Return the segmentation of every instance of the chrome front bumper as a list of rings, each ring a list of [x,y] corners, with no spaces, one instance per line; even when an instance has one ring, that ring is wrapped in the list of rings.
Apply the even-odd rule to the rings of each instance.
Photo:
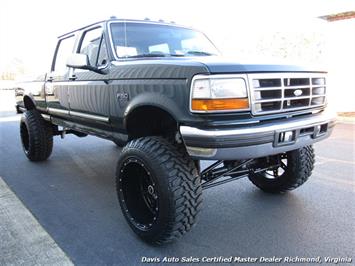
[[[236,160],[262,157],[281,153],[297,149],[314,143],[329,137],[336,122],[336,114],[323,112],[306,117],[299,117],[286,119],[279,121],[267,122],[230,129],[202,129],[186,126],[181,126],[180,131],[187,150],[190,156],[195,159],[216,160]]]

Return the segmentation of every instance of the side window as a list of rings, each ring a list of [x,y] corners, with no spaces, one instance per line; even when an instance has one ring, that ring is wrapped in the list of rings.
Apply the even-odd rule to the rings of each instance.
[[[106,65],[108,61],[108,57],[106,43],[104,38],[102,35],[102,38],[100,48],[99,54],[97,62],[97,67]]]
[[[84,54],[88,55],[89,61],[92,66],[96,66],[97,64],[99,50],[102,37],[102,28],[100,27],[85,32],[83,38],[82,36],[82,40],[79,52],[83,54]]]
[[[52,70],[53,71],[59,74],[63,74],[67,71],[67,67],[66,65],[68,57],[73,53],[74,46],[75,40],[75,36],[73,35],[71,36],[60,40],[57,49],[55,61]]]

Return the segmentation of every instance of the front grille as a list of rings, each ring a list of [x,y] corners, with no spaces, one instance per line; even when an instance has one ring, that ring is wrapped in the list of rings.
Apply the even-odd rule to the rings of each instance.
[[[325,95],[326,93],[326,80],[324,74],[310,73],[274,73],[270,74],[248,74],[250,89],[252,112],[254,115],[258,115],[272,113],[288,112],[298,110],[318,107],[324,105],[326,101]]]

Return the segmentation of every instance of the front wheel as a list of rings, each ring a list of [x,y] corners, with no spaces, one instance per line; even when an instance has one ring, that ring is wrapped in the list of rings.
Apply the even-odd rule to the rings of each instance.
[[[249,178],[252,183],[265,192],[274,193],[281,193],[295,189],[306,182],[311,174],[314,167],[315,158],[313,147],[311,146],[307,146],[302,148],[282,154],[267,158],[269,163],[274,165],[265,172],[249,174]]]
[[[174,145],[162,138],[158,137],[144,137],[130,142],[125,146],[117,165],[116,183],[119,202],[124,215],[128,223],[135,233],[144,240],[150,243],[159,244],[169,242],[181,236],[188,231],[189,231],[196,221],[196,217],[200,209],[202,189],[199,175],[193,161],[188,157],[187,153],[180,150]]]

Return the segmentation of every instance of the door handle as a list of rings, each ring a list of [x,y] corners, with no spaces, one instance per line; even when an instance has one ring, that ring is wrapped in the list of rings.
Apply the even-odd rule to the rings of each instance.
[[[76,80],[77,78],[77,76],[75,75],[71,75],[69,78],[69,80]]]
[[[53,84],[45,84],[45,94],[48,95],[54,95],[54,88]]]

